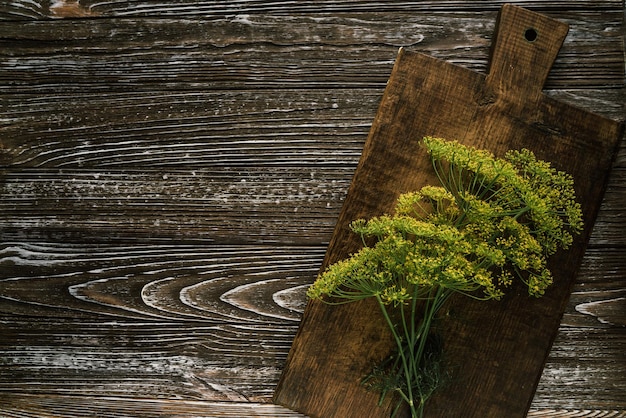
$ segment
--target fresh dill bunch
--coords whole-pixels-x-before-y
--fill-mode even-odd
[[[528,150],[508,151],[503,158],[497,158],[488,151],[467,147],[455,141],[426,137],[423,141],[440,184],[424,186],[421,190],[399,195],[393,214],[352,221],[349,227],[363,238],[363,247],[351,256],[328,267],[307,291],[308,297],[334,304],[348,303],[372,297],[376,300],[396,343],[396,350],[388,360],[377,367],[362,383],[381,392],[381,401],[391,392],[397,394],[401,404],[406,402],[414,418],[422,416],[425,402],[443,382],[440,355],[431,348],[432,335],[430,331],[437,319],[437,313],[452,294],[457,293],[480,300],[500,299],[516,278],[522,281],[532,296],[540,297],[554,281],[546,260],[560,248],[568,248],[583,226],[580,206],[576,201],[572,177],[539,160]]]

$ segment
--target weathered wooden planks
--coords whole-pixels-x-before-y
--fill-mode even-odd
[[[36,88],[38,92],[68,90],[77,91],[142,89],[151,84],[168,90],[236,88],[333,87],[384,87],[399,46],[411,47],[437,57],[477,70],[485,70],[495,13],[453,11],[391,14],[385,18],[373,13],[332,15],[284,16],[252,15],[189,20],[171,19],[122,19],[17,22],[0,22],[0,39],[10,53],[0,64],[0,91],[22,92]],[[547,82],[547,88],[563,87],[621,86],[624,63],[620,54],[622,39],[620,31],[622,14],[620,10],[569,12],[555,15],[571,25],[573,35],[568,40]]]
[[[95,413],[99,416],[115,416],[119,414],[134,416],[166,417],[179,416],[205,416],[231,418],[251,417],[264,418],[301,418],[305,416],[276,405],[242,402],[185,401],[177,400],[148,400],[117,398],[91,399],[87,406],[84,399],[80,397],[65,396],[52,398],[48,396],[22,396],[15,397],[9,404],[10,408],[3,410],[7,418],[21,418],[38,417],[53,413],[55,417],[64,418],[93,417]],[[549,410],[531,411],[527,417],[532,418],[617,418],[624,417],[623,413],[619,411]]]
[[[273,166],[279,171],[288,166],[332,167],[355,167],[381,93],[377,90],[341,89],[326,89],[312,90],[275,89],[267,91],[244,90],[204,92],[169,92],[157,89],[143,92],[98,94],[88,93],[59,93],[51,95],[13,94],[4,96],[3,101],[6,107],[0,111],[0,116],[5,123],[2,129],[6,136],[0,157],[5,166],[21,168],[124,170],[129,166],[157,169],[211,169],[222,167]]]
[[[19,0],[6,5],[1,9],[0,18],[9,19],[77,18],[124,16],[201,16],[217,14],[258,13],[300,13],[304,12],[333,13],[349,12],[360,10],[382,12],[454,10],[498,10],[502,3],[498,1],[449,0],[439,1],[411,1],[399,2],[340,1],[288,2],[267,2],[255,0],[241,1],[227,4],[217,1],[193,1],[177,2],[171,5],[157,4],[145,1],[137,1],[121,4],[114,2],[74,2],[70,0],[61,0],[53,3]],[[624,4],[618,0],[595,1],[591,0],[571,0],[559,2],[557,7],[554,2],[543,0],[536,1],[512,0],[508,2],[523,7],[530,7],[540,11],[583,9],[588,10],[618,9]]]
[[[304,302],[303,291],[318,270],[325,247],[171,245],[31,244],[13,243],[2,245],[0,252],[2,275],[0,282],[0,316],[3,322],[0,355],[4,373],[0,373],[0,386],[3,392],[13,393],[100,396],[134,396],[155,398],[256,401],[267,402],[271,395],[297,326]]]
[[[494,16],[501,1],[334,2],[181,2],[158,5],[152,2],[15,2],[0,4],[0,200],[0,277],[21,280],[2,287],[0,335],[0,416],[40,417],[45,412],[61,416],[128,416],[130,410],[165,416],[301,416],[252,402],[211,402],[231,397],[269,402],[298,321],[282,321],[241,309],[245,301],[258,311],[273,309],[293,319],[304,304],[301,281],[313,281],[399,47],[405,45],[484,73]],[[617,378],[625,363],[620,348],[626,344],[616,298],[623,292],[625,232],[624,220],[626,149],[622,146],[580,276],[529,416],[537,417],[624,416],[626,384]],[[618,120],[624,120],[622,5],[620,1],[548,1],[516,2],[567,21],[572,29],[549,80],[550,96]],[[218,273],[244,278],[247,286],[212,287],[211,301],[220,300],[237,315],[207,322],[207,311],[181,303],[182,287],[160,287],[159,299],[142,299],[142,284],[189,282],[191,275]],[[234,191],[263,196],[258,207]],[[221,222],[219,207],[231,210],[231,222]],[[208,191],[228,194],[229,204]],[[258,292],[267,283],[272,292]],[[297,270],[287,266],[299,259]]]
[[[3,95],[0,116],[3,144],[0,160],[4,167],[14,169],[36,168],[43,169],[123,170],[130,166],[156,170],[189,170],[190,163],[197,170],[219,167],[280,166],[338,167],[348,171],[356,166],[366,137],[382,94],[382,89],[336,89],[326,88],[295,90],[291,89],[169,92],[159,89],[130,93],[121,92],[101,94],[86,93],[26,94],[19,93]],[[549,96],[618,120],[624,115],[624,90],[569,89],[546,91]],[[616,168],[626,167],[626,154],[620,154]]]
[[[184,171],[129,171],[35,170],[22,170],[5,174],[0,188],[4,197],[1,203],[4,237],[20,239],[27,237],[89,239],[100,242],[109,240],[163,238],[185,241],[203,241],[228,244],[285,243],[304,245],[319,244],[327,241],[334,226],[338,209],[350,181],[352,169],[307,167],[301,168],[282,167],[269,169],[262,166],[255,167]]]
[[[6,418],[18,418],[48,416],[52,414],[58,418],[72,418],[102,416],[139,416],[162,417],[207,417],[240,418],[244,417],[273,418],[304,418],[305,416],[276,405],[233,401],[229,402],[169,400],[157,399],[131,399],[110,397],[101,399],[91,399],[87,405],[84,398],[76,396],[62,396],[53,398],[43,395],[19,395],[9,401],[7,409],[3,410]]]

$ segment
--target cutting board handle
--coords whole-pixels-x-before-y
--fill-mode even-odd
[[[526,101],[540,95],[554,61],[568,32],[567,24],[520,7],[509,4],[505,4],[501,9],[496,25],[496,34],[492,44],[490,63],[486,83],[495,92],[516,92],[512,96],[521,101]]]

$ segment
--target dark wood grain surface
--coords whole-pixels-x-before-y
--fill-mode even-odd
[[[211,2],[182,1],[165,5],[148,2],[13,2],[0,5],[0,415],[9,417],[74,416],[300,416],[269,404],[304,308],[304,290],[317,273],[399,47],[404,46],[484,73],[494,20],[501,1],[388,2]],[[532,417],[626,417],[626,146],[622,143],[579,276],[531,407]],[[546,84],[547,95],[616,120],[624,120],[624,10],[622,1],[571,1],[513,2],[566,21],[571,29]]]

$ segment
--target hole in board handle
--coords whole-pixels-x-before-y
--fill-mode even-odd
[[[529,28],[525,30],[524,34],[524,38],[529,42],[533,42],[537,39],[538,35],[538,32],[533,28]]]

